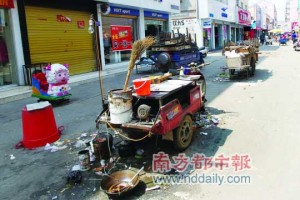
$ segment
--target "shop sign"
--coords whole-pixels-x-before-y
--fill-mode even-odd
[[[73,20],[71,18],[63,15],[57,15],[57,22],[70,22]]]
[[[125,26],[115,25],[111,25],[110,27],[111,33],[112,51],[118,51],[131,50],[132,48],[132,33],[131,26]]]
[[[208,17],[211,18],[219,20],[226,21],[234,22],[234,17],[235,13],[233,8],[223,3],[215,1],[209,1],[208,9],[209,13]]]
[[[298,27],[298,22],[294,21],[295,22],[291,22],[291,30],[297,30],[296,27]]]
[[[135,16],[139,16],[139,10],[127,8],[123,8],[114,6],[110,6],[110,14],[126,15]]]
[[[202,21],[202,28],[211,28],[211,19],[205,19],[203,20]]]
[[[179,6],[177,5],[176,5],[171,4],[171,9],[174,10],[179,10]]]
[[[77,25],[78,29],[84,29],[85,27],[85,21],[77,21]]]
[[[0,8],[14,8],[14,5],[13,0],[0,0]]]
[[[245,25],[250,26],[251,24],[251,19],[250,12],[247,11],[242,9],[238,8],[238,23],[242,25]]]
[[[256,29],[256,20],[252,20],[251,25],[251,29]]]
[[[148,11],[144,11],[144,17],[153,18],[168,19],[169,17],[169,15],[165,13],[161,13]]]
[[[174,30],[179,29],[180,32],[185,33],[187,28],[189,31],[189,33],[194,33],[195,31],[196,25],[197,27],[198,20],[196,19],[179,19],[175,20],[172,20],[172,29]]]

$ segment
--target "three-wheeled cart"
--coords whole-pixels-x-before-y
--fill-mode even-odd
[[[285,38],[280,38],[279,41],[279,46],[282,45],[287,45],[287,39]]]
[[[232,77],[235,73],[237,70],[239,75],[243,74],[244,75],[248,78],[250,74],[250,65],[245,64],[245,58],[241,56],[237,57],[227,57],[226,60],[227,67],[230,73],[230,78],[232,78]]]
[[[122,133],[126,134],[128,138],[144,138],[145,136],[158,135],[162,135],[162,138],[173,141],[174,147],[179,150],[184,150],[189,146],[193,138],[194,124],[193,120],[195,119],[196,115],[200,110],[203,104],[201,88],[198,82],[200,79],[200,75],[191,75],[187,76],[175,76],[168,80],[157,84],[151,84],[150,89],[150,94],[146,96],[139,96],[133,88],[132,95],[132,118],[127,122],[119,124],[115,124],[111,123],[111,111],[110,107],[104,112],[100,113],[96,120],[96,125],[105,124],[109,127],[119,130],[118,134]]]
[[[230,77],[234,77],[235,73],[246,75],[246,77],[253,76],[255,73],[256,67],[256,63],[258,59],[258,49],[251,46],[230,46],[224,48],[225,52],[230,50],[230,52],[234,51],[239,54],[243,55],[239,57],[228,58],[227,56],[226,60],[227,68],[229,69]]]

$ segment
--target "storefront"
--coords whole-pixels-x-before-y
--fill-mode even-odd
[[[239,39],[243,40],[247,40],[250,39],[250,30],[251,22],[251,15],[249,11],[239,8],[238,7],[237,20],[238,20],[237,23],[243,28],[240,31],[239,36],[238,34]]]
[[[168,24],[169,14],[150,11],[144,11],[145,27],[145,36],[159,36],[160,33],[168,31]]]
[[[202,25],[203,41],[203,45],[209,49],[211,49],[212,45],[211,47],[211,19],[203,19],[202,21]]]
[[[208,4],[208,15],[211,20],[211,48],[214,49],[219,49],[223,47],[225,43],[231,40],[231,28],[230,24],[235,22],[234,19],[234,8],[230,7],[226,4],[216,1],[209,1]],[[208,19],[202,19],[202,27],[204,22],[205,24],[207,20]],[[208,32],[209,28],[207,27],[204,32]]]
[[[126,66],[130,59],[132,44],[137,40],[146,36],[153,36],[158,37],[161,32],[166,32],[170,31],[169,21],[170,23],[170,14],[174,12],[179,12],[179,1],[175,3],[171,0],[149,2],[149,4],[139,5],[141,1],[135,0],[125,2],[121,0],[117,1],[113,2],[115,3],[107,4],[109,12],[105,13],[101,12],[97,13],[97,17],[101,25],[99,28],[99,41],[101,53],[101,58],[103,70],[121,68]],[[102,3],[97,4],[97,5],[97,11],[101,10]]]
[[[17,83],[17,79],[16,70],[17,70],[16,61],[14,50],[13,36],[12,31],[13,30],[11,21],[11,13],[10,13],[12,9],[15,9],[13,0],[5,1],[0,1],[0,87],[4,85],[8,85],[10,84]]]
[[[180,18],[176,19],[172,19],[171,24],[171,30],[173,30],[175,34],[179,34],[178,33],[187,35],[185,34],[190,34],[191,38],[192,41],[197,43],[198,48],[199,47],[202,46],[202,38],[200,34],[201,31],[199,22],[197,18],[191,18],[183,19]]]
[[[95,59],[94,40],[92,35],[88,33],[89,22],[90,16],[96,8],[95,7],[96,5],[90,2],[82,2],[77,0],[71,1],[65,1],[61,2],[56,0],[47,1],[25,0],[24,9],[24,19],[26,20],[20,22],[24,28],[22,34],[24,39],[23,41],[25,60],[25,64],[44,63],[65,63],[69,64],[69,69],[71,75],[89,72],[97,70],[97,67]]]
[[[138,9],[125,8],[117,6],[110,6],[110,14],[101,16],[102,31],[102,35],[104,50],[105,64],[110,64],[123,62],[129,60],[130,58],[132,44],[138,37],[138,28],[137,30],[138,22],[138,17],[140,13]]]

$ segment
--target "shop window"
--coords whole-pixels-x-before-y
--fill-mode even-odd
[[[106,64],[118,63],[122,62],[127,61],[130,59],[131,50],[121,50],[119,51],[113,50],[112,45],[112,40],[111,25],[118,26],[130,26],[131,28],[132,44],[137,38],[137,20],[132,18],[122,18],[116,17],[102,16],[103,40],[104,49],[105,61]]]
[[[12,47],[11,32],[9,25],[8,18],[8,11],[4,9],[0,9],[0,86],[5,85],[11,84],[16,81],[14,81],[15,76],[13,76],[13,65],[14,61],[13,56],[12,50],[13,51]]]
[[[161,32],[167,32],[167,28],[166,21],[156,20],[145,20],[145,36],[151,36],[158,37]]]

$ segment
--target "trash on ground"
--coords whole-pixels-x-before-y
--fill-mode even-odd
[[[219,123],[219,120],[213,117],[212,118],[211,120],[215,125]]]
[[[87,133],[82,133],[80,137],[87,137]]]
[[[146,188],[146,191],[157,190],[155,189],[160,189],[160,186],[159,185],[155,185],[155,186],[148,188]]]
[[[56,196],[52,197],[52,200],[54,200],[58,198],[59,197]]]
[[[80,170],[80,165],[75,165],[72,167],[72,171],[75,171]]]
[[[100,176],[103,175],[103,172],[101,171],[99,171],[97,172],[94,173]]]
[[[51,151],[49,152],[54,152],[65,149],[66,148],[68,147],[65,145],[60,147],[53,145],[49,145],[51,144],[47,143],[44,148],[44,150],[48,151],[49,150]]]
[[[10,160],[12,160],[16,159],[16,158],[12,153],[10,156]]]
[[[86,144],[83,140],[80,140],[76,141],[77,142],[73,145],[77,148],[84,147],[86,146]]]
[[[200,132],[200,135],[208,135],[208,133],[206,132]]]
[[[70,171],[67,176],[67,183],[71,183],[76,184],[81,182],[82,180],[82,175],[81,171],[77,170],[75,171]]]

